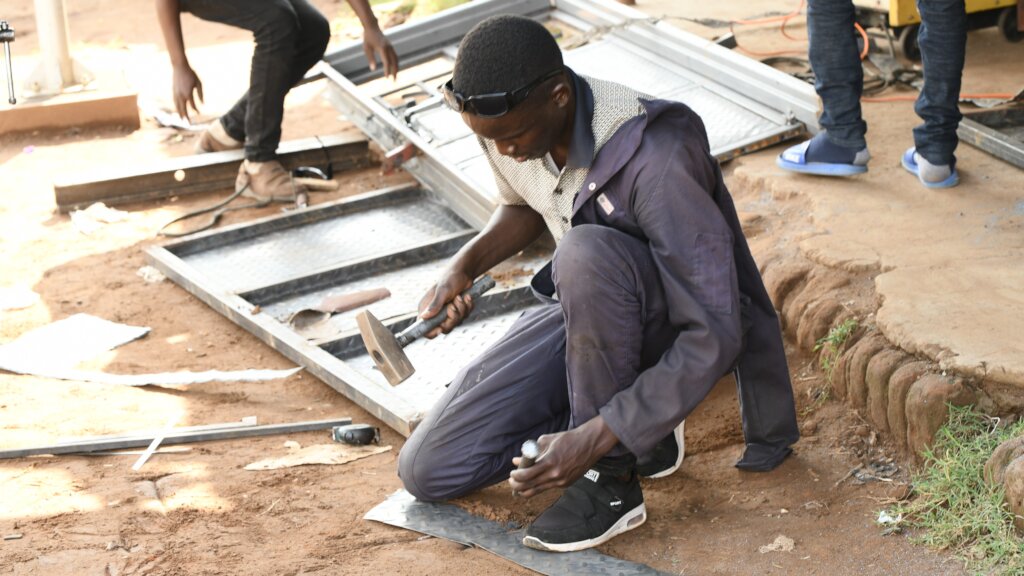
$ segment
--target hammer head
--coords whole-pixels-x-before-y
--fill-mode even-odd
[[[402,348],[398,343],[395,335],[366,309],[357,315],[356,319],[365,347],[378,368],[391,385],[397,385],[411,376],[415,370]]]

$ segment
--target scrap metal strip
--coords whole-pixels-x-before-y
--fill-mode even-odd
[[[167,445],[261,436],[329,429],[333,427],[351,424],[351,418],[341,418],[306,422],[236,427],[227,429],[182,431],[171,429],[164,434],[161,443]],[[75,442],[45,446],[0,451],[0,459],[17,458],[35,455],[56,455],[113,450],[128,448],[145,447],[151,444],[155,438],[151,436],[131,438],[117,437],[97,439],[87,443]]]
[[[475,304],[469,324],[475,322],[538,303],[529,285],[522,287],[485,294]],[[338,358],[345,359],[367,353],[359,332],[355,330],[342,335],[336,339],[320,344],[323,348]],[[394,318],[381,319],[386,328],[395,333],[399,332],[412,325],[419,318],[416,312],[402,315]]]
[[[374,521],[471,546],[478,547],[526,568],[550,576],[560,576],[568,574],[585,574],[589,576],[649,576],[666,574],[645,565],[611,557],[592,549],[574,553],[554,553],[540,551],[525,547],[522,543],[524,529],[515,529],[475,516],[452,504],[423,502],[417,500],[404,490],[399,490],[367,513],[363,519]]]
[[[1019,139],[1012,138],[996,129],[986,125],[983,121],[999,115],[1003,117],[1014,115],[1018,125],[1024,123],[1024,110],[1007,109],[1009,110],[985,112],[965,115],[958,127],[957,133],[959,138],[966,143],[987,152],[1020,168],[1024,168],[1024,143]]]

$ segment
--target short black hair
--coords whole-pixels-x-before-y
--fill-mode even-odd
[[[502,15],[489,18],[481,22],[465,35],[459,46],[453,73],[452,83],[455,91],[467,96],[510,91],[520,88],[563,66],[562,54],[552,34],[541,24],[531,19],[512,15]]]

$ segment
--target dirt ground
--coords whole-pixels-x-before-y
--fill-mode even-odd
[[[131,471],[134,456],[63,456],[0,461],[0,535],[21,534],[21,539],[0,541],[0,574],[78,575],[153,574],[526,574],[531,573],[486,552],[363,520],[361,516],[401,486],[394,469],[403,438],[308,373],[302,372],[286,379],[260,383],[213,383],[173,389],[91,385],[0,373],[0,449],[50,443],[60,439],[152,428],[177,412],[185,414],[181,426],[235,421],[255,414],[263,424],[346,417],[380,426],[387,453],[339,466],[312,466],[257,472],[242,469],[249,462],[286,453],[286,439],[308,445],[329,442],[323,432],[197,444],[185,453],[155,455],[140,472]],[[791,349],[790,360],[804,435],[786,464],[770,474],[743,473],[732,467],[742,448],[734,381],[725,379],[687,422],[687,460],[673,477],[643,483],[649,515],[647,524],[601,547],[602,552],[674,574],[961,574],[957,560],[914,544],[904,535],[884,536],[875,521],[881,507],[906,493],[906,466],[890,481],[859,483],[849,473],[859,465],[894,456],[889,446],[840,403],[814,401],[824,379],[812,359]],[[171,282],[147,283],[136,273],[145,263],[141,248],[155,242],[155,232],[178,213],[210,203],[216,194],[127,207],[128,219],[85,236],[54,208],[52,178],[102,166],[191,153],[194,137],[144,121],[142,130],[76,129],[44,134],[0,135],[0,287],[26,287],[38,293],[41,301],[26,309],[0,312],[0,344],[25,331],[79,312],[152,329],[149,335],[88,363],[85,367],[119,373],[290,367],[290,362]],[[168,70],[150,3],[67,0],[73,41],[96,62],[128,62],[133,79],[150,78],[139,98],[166,99]],[[205,118],[227,108],[245,82],[249,44],[244,33],[188,19],[186,39],[206,88]],[[351,130],[320,97],[322,83],[292,91],[283,132],[287,139]],[[476,514],[504,522],[527,523],[553,500],[554,494],[528,501],[513,499],[507,485],[499,485],[458,502]],[[31,1],[9,0],[1,13],[20,31],[18,68],[27,67],[34,46]],[[383,177],[371,169],[343,176],[341,192],[314,196],[313,203],[397,183],[405,176]],[[757,247],[784,233],[785,222],[757,218]],[[756,205],[762,189],[733,187],[738,206]],[[781,534],[795,541],[791,552],[759,552]],[[278,207],[228,215],[227,224],[273,214]],[[342,10],[337,2],[315,1],[330,16]]]

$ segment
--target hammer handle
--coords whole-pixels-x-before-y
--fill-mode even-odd
[[[396,336],[397,343],[403,348],[415,340],[437,327],[449,318],[447,313],[439,313],[433,317],[416,323]],[[460,294],[464,297],[467,296],[475,300],[491,289],[495,286],[495,281],[489,275],[485,275],[478,280],[468,289]]]

